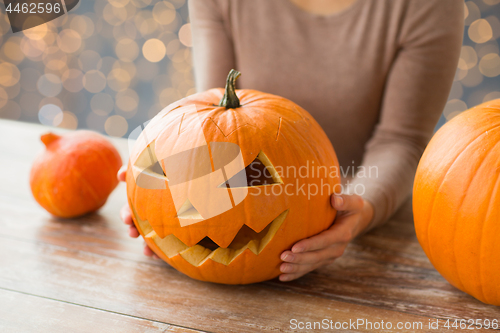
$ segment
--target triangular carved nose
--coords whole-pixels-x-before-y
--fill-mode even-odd
[[[180,219],[204,219],[201,215],[197,210],[192,204],[189,199],[186,199],[186,200],[182,205],[177,212],[177,217]]]

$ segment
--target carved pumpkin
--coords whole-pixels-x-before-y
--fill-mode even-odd
[[[252,90],[235,90],[234,83],[240,72],[230,71],[225,89],[213,89],[187,97],[165,108],[150,122],[140,135],[131,153],[127,174],[127,189],[129,203],[135,224],[148,245],[161,258],[178,270],[195,279],[228,284],[245,284],[271,279],[279,275],[280,254],[299,240],[316,234],[332,225],[336,212],[330,205],[330,196],[340,182],[337,159],[331,143],[321,128],[307,112],[292,102],[280,97]]]
[[[118,184],[117,173],[122,164],[121,157],[115,148],[108,140],[98,133],[83,130],[68,133],[61,136],[51,133],[42,135],[41,139],[46,148],[35,160],[31,169],[30,180],[31,189],[34,197],[41,206],[53,215],[64,218],[71,218],[95,211],[104,205],[109,195]]]
[[[455,117],[441,128],[434,136],[424,153],[417,169],[413,194],[413,203],[415,227],[418,240],[432,264],[452,285],[486,303],[500,305],[500,99],[484,103]]]

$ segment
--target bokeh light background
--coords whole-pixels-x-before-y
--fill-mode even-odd
[[[11,33],[4,7],[1,3],[0,33],[0,118],[19,120],[72,129],[87,128],[118,137],[125,136],[132,130],[157,114],[162,108],[179,99],[195,92],[191,58],[191,34],[186,0],[157,1],[153,0],[82,0],[69,14],[45,24],[16,34]],[[500,0],[475,0],[465,2],[465,26],[464,43],[453,86],[440,125],[468,108],[488,100],[500,98],[500,53],[499,49],[500,33]]]

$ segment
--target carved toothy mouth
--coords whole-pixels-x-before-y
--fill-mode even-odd
[[[154,242],[168,258],[179,255],[192,265],[197,267],[202,265],[209,260],[228,265],[247,249],[257,255],[262,251],[273,238],[283,223],[288,213],[288,209],[284,211],[259,232],[255,231],[246,225],[242,226],[228,247],[224,248],[220,247],[207,236],[195,245],[190,247],[185,244],[173,234],[160,238],[152,228],[149,222],[138,219],[134,208],[133,213],[146,238]]]

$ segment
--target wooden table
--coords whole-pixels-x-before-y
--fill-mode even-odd
[[[75,220],[59,220],[52,217],[35,202],[31,195],[28,181],[31,162],[42,146],[39,136],[50,128],[37,125],[0,120],[0,332],[191,332],[201,331],[226,332],[294,331],[295,323],[320,322],[324,319],[344,324],[344,331],[398,331],[433,332],[454,331],[443,327],[448,319],[464,318],[500,320],[500,308],[484,304],[452,287],[434,270],[417,242],[413,227],[410,201],[404,206],[387,225],[364,236],[350,245],[344,256],[328,267],[320,269],[296,281],[283,283],[276,280],[248,286],[226,286],[192,280],[162,262],[142,256],[142,241],[127,237],[127,229],[119,219],[118,211],[126,201],[125,186],[121,183],[99,213]],[[123,139],[112,139],[126,162],[127,142]],[[373,329],[365,324],[355,327],[345,325],[358,320],[371,321]],[[422,322],[422,328],[397,329],[398,322],[407,326]],[[428,324],[437,320],[440,330],[430,330]],[[392,329],[375,329],[383,320],[385,328],[391,323]]]

